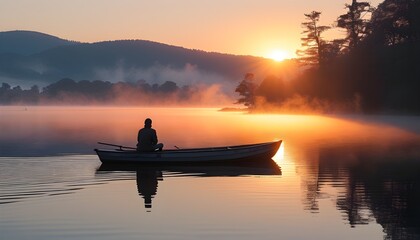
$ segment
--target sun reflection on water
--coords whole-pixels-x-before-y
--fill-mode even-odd
[[[285,144],[283,140],[277,152],[272,158],[278,165],[281,165],[284,161],[284,144]]]
[[[259,229],[264,236],[293,236],[297,239],[350,237],[349,238],[376,239],[386,233],[389,238],[395,235],[418,237],[418,219],[413,217],[418,209],[420,138],[417,131],[410,131],[412,125],[418,129],[419,117],[347,116],[326,116],[263,114],[249,114],[234,112],[219,112],[214,109],[159,108],[65,107],[31,107],[26,111],[1,107],[0,112],[0,167],[0,186],[9,191],[9,195],[3,192],[3,201],[17,200],[12,204],[2,206],[2,217],[0,221],[0,232],[9,231],[14,222],[29,224],[25,229],[38,231],[21,231],[27,235],[55,225],[64,230],[70,221],[74,224],[70,231],[77,229],[126,229],[137,236],[148,231],[160,238],[163,229],[179,228],[179,237],[190,231],[195,236],[203,234],[197,230],[205,226],[222,231],[234,221],[239,233]],[[261,174],[257,168],[207,166],[203,169],[194,167],[166,169],[159,174],[152,168],[150,172],[116,171],[94,171],[100,163],[93,151],[97,140],[131,146],[135,145],[137,132],[146,117],[151,117],[160,139],[169,148],[175,145],[185,148],[236,145],[283,140],[273,159],[281,170],[281,174]],[[144,217],[144,198],[153,198],[153,212]],[[87,153],[83,157],[61,156],[68,152]],[[316,225],[310,233],[294,230]],[[21,158],[4,158],[14,155],[31,157]],[[38,196],[35,207],[30,200]],[[387,124],[391,119],[400,124]],[[62,224],[54,220],[66,218]],[[92,232],[91,236],[97,236],[98,232]],[[93,214],[80,216],[84,212]],[[98,216],[104,216],[98,223]],[[65,232],[60,235],[74,234]]]

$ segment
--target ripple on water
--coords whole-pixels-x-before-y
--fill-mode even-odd
[[[110,180],[105,176],[95,176],[95,170],[100,164],[96,156],[92,155],[75,155],[71,156],[32,157],[16,158],[0,158],[0,204],[6,204],[18,202],[31,198],[71,194],[88,186],[102,184]],[[128,175],[121,174],[117,180],[127,178]]]

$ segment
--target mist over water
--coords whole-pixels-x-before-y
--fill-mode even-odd
[[[0,232],[9,238],[55,239],[64,235],[79,239],[92,239],[99,235],[103,239],[127,238],[136,239],[140,236],[150,236],[154,239],[165,239],[168,235],[172,239],[220,238],[241,239],[276,239],[280,236],[290,239],[417,239],[420,235],[418,216],[420,210],[417,205],[420,200],[420,141],[419,116],[307,115],[251,114],[240,112],[221,112],[214,108],[155,108],[121,107],[30,107],[0,107],[0,138]],[[274,166],[240,167],[217,166],[204,168],[195,167],[165,168],[128,170],[103,168],[93,149],[105,147],[95,143],[100,141],[135,147],[137,132],[146,117],[151,117],[159,139],[167,149],[175,147],[185,148],[232,145],[262,142],[283,139],[283,144],[274,158]]]
[[[189,85],[193,86],[202,85],[222,85],[225,87],[224,91],[232,92],[237,82],[230,79],[225,76],[219,75],[215,73],[207,72],[200,70],[195,64],[187,64],[182,68],[176,68],[169,66],[164,66],[157,64],[151,67],[142,69],[143,68],[134,68],[128,69],[122,64],[113,69],[105,68],[107,69],[99,69],[95,70],[95,79],[100,79],[103,81],[115,82],[122,81],[144,80],[151,84],[161,84],[167,81],[171,81],[175,82],[181,86]]]
[[[196,147],[233,145],[269,141],[280,139],[295,144],[307,144],[316,146],[348,144],[371,144],[376,148],[397,145],[401,143],[418,141],[418,117],[389,117],[383,116],[369,117],[345,115],[341,116],[261,114],[249,114],[241,112],[220,112],[213,108],[147,108],[125,107],[70,107],[66,106],[36,107],[1,107],[1,114],[0,123],[1,129],[0,144],[2,156],[33,156],[66,153],[91,153],[98,141],[114,143],[133,147],[136,143],[137,131],[143,126],[144,118],[153,118],[153,126],[158,132],[159,141],[165,142],[166,149],[175,146],[187,148]]]

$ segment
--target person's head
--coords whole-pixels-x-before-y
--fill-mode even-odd
[[[145,119],[144,126],[147,128],[151,128],[152,124],[152,120],[150,118],[146,118],[148,119]]]

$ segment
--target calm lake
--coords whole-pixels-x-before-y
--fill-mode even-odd
[[[415,116],[307,115],[249,114],[238,112],[220,112],[213,108],[145,108],[123,107],[15,107],[0,107],[0,239],[225,239],[420,239],[420,117]],[[103,167],[92,149],[103,147],[97,144],[98,141],[135,146],[138,131],[146,117],[151,117],[160,141],[168,148],[185,148],[246,144],[282,139],[283,143],[272,163],[255,166],[186,166],[136,169],[111,169]]]

